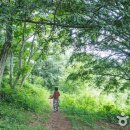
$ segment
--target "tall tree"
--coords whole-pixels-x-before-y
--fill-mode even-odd
[[[0,19],[2,24],[7,27],[6,36],[6,41],[1,49],[0,62],[0,82],[2,79],[2,77],[6,60],[7,60],[8,55],[11,48],[11,44],[12,39],[17,36],[22,42],[23,37],[29,37],[32,32],[37,30],[36,26],[40,27],[43,33],[46,29],[51,31],[48,33],[52,32],[59,35],[57,36],[61,38],[68,39],[61,45],[67,45],[72,44],[75,51],[87,51],[86,48],[88,45],[92,45],[97,48],[103,50],[110,50],[117,54],[117,53],[126,57],[129,58],[130,54],[129,49],[130,51],[129,42],[129,28],[130,30],[129,21],[130,21],[129,8],[130,3],[129,0],[118,0],[120,1],[113,0],[109,1],[103,0],[72,0],[68,1],[64,0],[57,0],[53,1],[49,0],[38,0],[40,1],[32,0],[22,0],[24,1],[16,0],[10,0],[6,2],[6,1],[0,3],[1,9],[1,15]],[[28,29],[28,26],[32,27],[32,30],[26,30],[24,36],[19,29],[19,34],[14,33],[12,36],[13,31],[17,30],[18,26],[20,28],[23,23],[26,23]],[[57,37],[51,37],[53,42],[59,42]],[[22,48],[22,43],[18,44],[19,48]],[[4,49],[8,46],[8,49]],[[12,46],[14,46],[13,42]]]

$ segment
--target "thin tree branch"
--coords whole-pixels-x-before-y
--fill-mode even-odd
[[[87,25],[87,22],[85,26],[85,24],[83,25],[82,25],[78,24],[80,25],[74,24],[64,24],[55,22],[54,24],[54,22],[50,22],[49,20],[49,22],[45,20],[42,20],[36,21],[28,19],[24,20],[16,19],[18,21],[30,23],[35,24],[39,24],[43,25],[41,24],[46,25],[55,26],[59,27],[68,28],[91,28],[92,24],[91,26]]]

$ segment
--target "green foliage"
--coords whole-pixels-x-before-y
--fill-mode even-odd
[[[30,72],[31,68],[32,67],[28,65],[24,65],[22,69],[21,70],[22,75],[23,74],[27,74],[25,73]]]
[[[91,54],[79,53],[75,53],[71,56],[70,61],[71,65],[67,68],[67,72],[69,69],[69,73],[67,79],[68,80],[77,81],[75,80],[80,79],[87,82],[91,82],[91,84],[95,84],[93,86],[104,89],[105,92],[112,92],[123,91],[128,89],[129,79],[129,68],[130,70],[129,63],[129,59],[123,59],[120,61],[119,62],[117,58],[114,59],[107,56],[103,58],[100,56],[95,56]]]
[[[40,87],[44,86],[44,79],[42,77],[34,75],[31,75],[29,79],[29,82],[33,84],[36,84],[38,86],[42,86]]]
[[[115,124],[117,124],[118,121],[117,116],[121,114],[123,112],[127,115],[129,115],[129,92],[122,93],[120,92],[114,93],[110,93],[110,90],[107,94],[102,90],[104,89],[99,89],[95,88],[94,90],[94,85],[93,83],[93,87],[89,86],[92,83],[83,83],[82,80],[77,80],[79,81],[68,82],[64,85],[66,86],[61,86],[60,88],[64,93],[61,94],[61,109],[66,113],[68,118],[69,118],[73,125],[73,129],[77,130],[78,129],[83,128],[81,129],[86,130],[88,126],[89,127],[95,129],[97,129],[98,125],[97,122],[105,122]],[[76,89],[76,85],[78,86]],[[101,126],[99,126],[99,127],[103,127]],[[128,122],[130,121],[129,119]],[[67,90],[68,88],[68,92]]]
[[[62,72],[61,72],[62,70],[60,62],[59,64],[58,61],[52,58],[49,59],[44,61],[43,60],[39,60],[35,66],[32,72],[34,74],[32,75],[40,76],[42,77],[44,82],[44,86],[49,87],[47,88],[52,88],[56,86],[58,86],[59,82],[59,77],[60,77]]]
[[[41,125],[46,122],[48,118],[48,114],[44,112],[43,111],[41,116],[41,114],[39,114],[32,112],[26,110],[21,107],[21,108],[14,104],[10,103],[10,104],[8,103],[0,102],[0,129],[3,130],[17,130],[15,129],[20,130],[20,129],[29,130],[33,129],[36,130],[48,130],[43,125]],[[34,125],[32,124],[36,124],[34,123],[38,121],[38,122],[42,124],[40,124],[38,125]]]
[[[4,88],[8,86],[9,88],[9,75],[5,75],[3,78],[2,85]]]
[[[67,93],[71,94],[78,93],[80,90],[81,92],[85,83],[80,80],[75,81],[71,80],[67,81],[62,80],[60,83],[60,91],[64,92],[62,93]]]
[[[34,85],[27,83],[21,88],[17,87],[19,88],[12,89],[9,87],[2,88],[1,91],[5,96],[4,95],[4,100],[9,103],[11,103],[18,104],[16,105],[24,108],[27,110],[39,112],[46,111],[50,110],[47,108],[49,108],[48,99],[47,101],[49,94],[46,89],[43,88],[39,85],[34,84],[36,85]]]
[[[96,122],[99,121],[107,122],[112,123],[117,123],[117,121],[118,121],[116,116],[121,114],[121,109],[119,108],[117,108],[117,106],[111,102],[104,102],[102,98],[104,98],[103,95],[100,99],[97,97],[91,97],[91,95],[85,95],[83,96],[79,94],[80,95],[70,95],[66,94],[68,95],[64,95],[62,100],[61,103],[62,109],[68,116],[72,122],[73,123],[77,121],[77,123],[81,122],[85,125],[89,126],[93,128],[96,126]],[[76,126],[78,125],[76,124],[72,124]]]
[[[74,114],[77,118],[88,124],[90,124],[96,120],[100,119],[115,122],[115,115],[121,111],[119,108],[119,102],[114,103],[110,102],[110,103],[104,101],[105,96],[100,98],[88,96],[83,94],[76,96],[80,92],[84,92],[84,87],[89,86],[95,88],[100,88],[102,92],[103,90],[108,93],[112,92],[116,93],[121,92],[125,92],[125,95],[130,95],[124,91],[129,90],[130,70],[130,37],[129,33],[130,27],[129,23],[130,15],[130,4],[129,0],[110,0],[112,1],[104,0],[95,0],[91,1],[81,0],[72,0],[68,1],[64,0],[60,1],[61,0],[38,0],[40,1],[32,0],[12,0],[8,1],[2,1],[0,4],[0,47],[0,51],[4,50],[5,54],[10,54],[10,51],[6,52],[7,49],[11,50],[13,54],[12,61],[9,59],[0,59],[0,62],[4,61],[4,62],[0,68],[4,68],[5,62],[7,63],[4,72],[4,77],[0,72],[0,82],[3,76],[2,86],[1,90],[4,95],[4,100],[9,103],[13,103],[18,106],[33,111],[41,112],[42,110],[47,111],[49,106],[47,100],[49,93],[42,87],[45,86],[51,88],[59,85],[64,93],[74,94],[72,95],[64,95],[62,105],[65,111],[72,115]],[[59,55],[68,52],[70,57],[71,53],[71,50],[73,50],[73,54],[70,59],[70,62],[66,66],[66,71],[64,63]],[[32,74],[28,80],[30,83],[26,82],[20,89],[19,85],[23,84],[30,73]],[[103,57],[100,53],[101,52],[108,55]],[[6,49],[4,45],[11,43]],[[9,88],[13,84],[14,89]],[[129,104],[130,100],[124,100]],[[67,47],[71,47],[69,52]],[[7,34],[11,35],[10,39]],[[6,38],[7,43],[5,41]]]

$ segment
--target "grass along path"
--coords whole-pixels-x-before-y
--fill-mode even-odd
[[[51,112],[50,114],[50,118],[46,125],[49,130],[130,130],[130,126],[128,125],[127,125],[124,127],[122,127],[117,124],[118,125],[108,123],[101,121],[96,122],[93,126],[94,127],[91,127],[88,125],[75,118],[71,119],[71,117],[70,119],[68,115],[68,118],[66,114],[66,117],[63,113],[59,112]],[[67,119],[69,118],[70,120]]]
[[[20,108],[16,106],[13,104],[4,103],[0,102],[0,130],[48,130],[45,125],[48,120],[49,116],[49,112],[48,111],[41,113],[31,112],[30,110],[26,110],[22,108]]]
[[[108,123],[101,121],[96,122],[93,127],[92,127],[88,125],[84,122],[77,118],[73,115],[70,116],[69,114],[64,115],[62,112],[51,112],[53,111],[44,112],[40,114],[22,109],[15,107],[17,106],[6,104],[8,103],[0,103],[0,130],[130,130],[130,125],[124,126],[126,127],[121,127],[117,124],[118,125]]]
[[[72,125],[72,129],[70,130],[130,130],[130,125],[129,124],[123,127],[121,126],[118,125],[120,124],[116,124],[108,123],[104,121],[98,121],[93,124],[89,125],[90,124],[87,124],[79,119],[75,116],[70,115],[72,116],[66,115],[68,116],[67,119],[69,119]]]

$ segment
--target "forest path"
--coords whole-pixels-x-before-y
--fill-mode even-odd
[[[59,112],[52,112],[50,115],[50,119],[47,124],[47,127],[51,130],[72,130],[71,124],[63,114]]]
[[[112,124],[103,122],[104,121],[99,121],[94,124],[94,128],[91,127],[77,120],[75,123],[75,126],[72,128],[71,122],[67,119],[67,115],[66,117],[63,113],[59,112],[52,112],[51,110],[50,115],[50,116],[49,120],[46,125],[49,130],[130,130],[130,125],[126,125],[125,127],[122,127],[117,124],[117,125]],[[50,100],[50,103],[52,109],[52,100]]]
[[[51,112],[50,114],[50,118],[47,124],[47,127],[51,130],[72,130],[72,128],[71,124],[67,119],[65,116],[66,115],[62,115],[64,114],[60,112]],[[53,104],[53,102],[51,99],[50,102],[51,109],[53,109],[53,106],[52,108]]]

